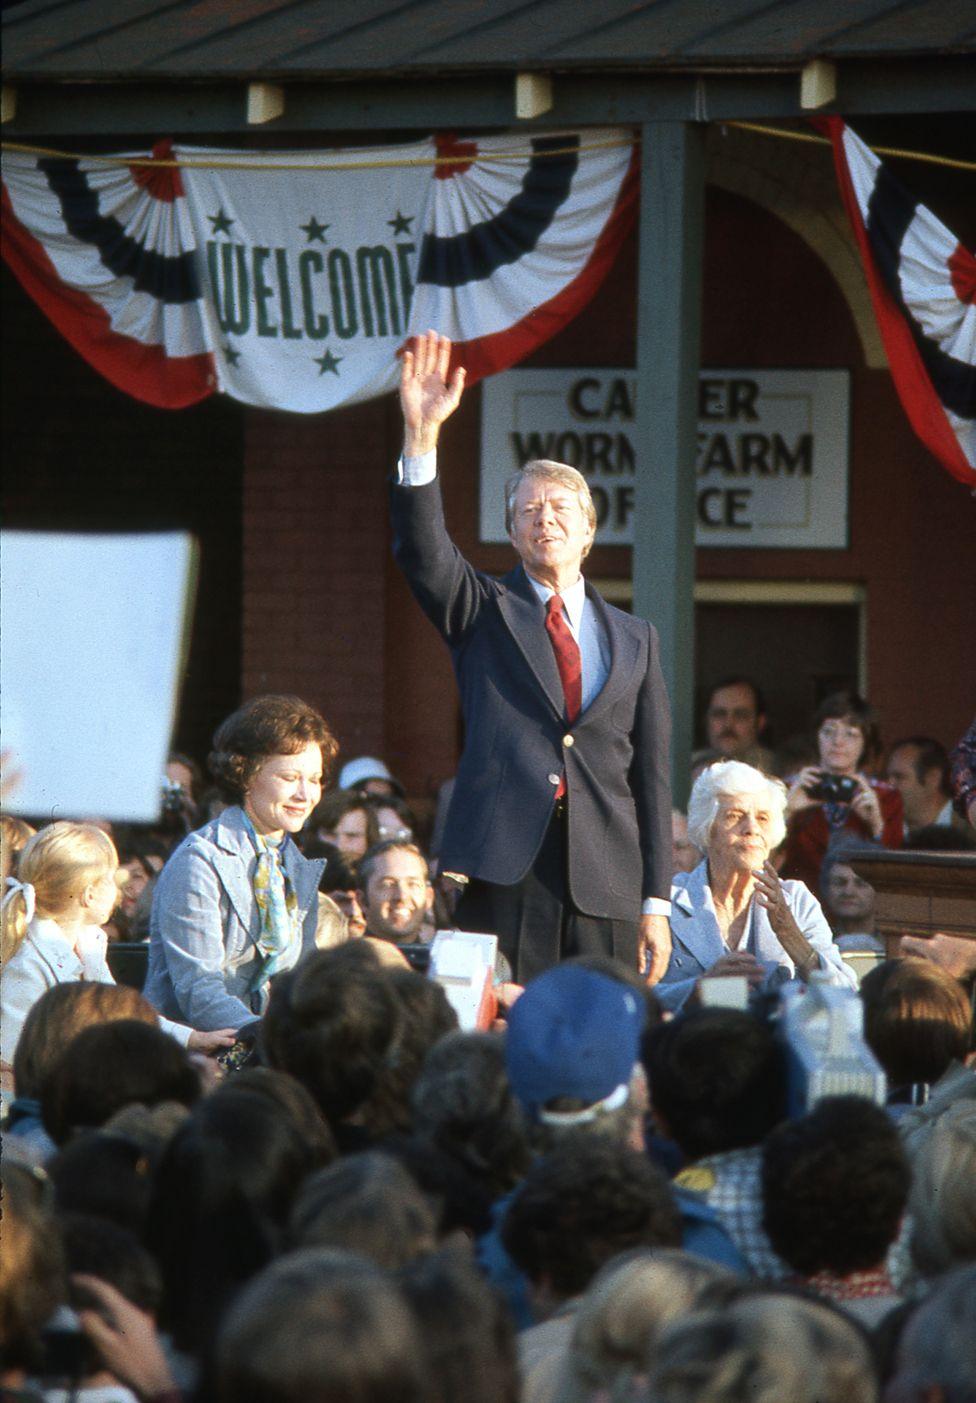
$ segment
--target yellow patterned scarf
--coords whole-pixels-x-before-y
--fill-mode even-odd
[[[265,959],[255,984],[260,987],[282,967],[289,967],[293,960],[285,958],[292,954],[295,943],[300,940],[299,915],[296,893],[283,867],[280,848],[287,840],[284,836],[276,842],[257,832],[249,817],[245,813],[245,821],[254,843],[258,858],[253,878],[253,891],[260,918],[261,927],[257,945]]]

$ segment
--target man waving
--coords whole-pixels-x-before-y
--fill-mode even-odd
[[[442,423],[455,411],[463,391],[464,371],[449,374],[451,342],[429,331],[402,356],[401,397],[405,428],[403,454],[392,493],[394,553],[419,603],[450,647],[463,705],[466,738],[442,842],[441,869],[468,878],[456,915],[460,927],[497,933],[519,984],[572,954],[603,953],[648,970],[649,982],[656,983],[668,965],[671,811],[668,771],[670,719],[654,627],[608,605],[582,576],[581,565],[593,542],[596,516],[586,479],[572,467],[545,460],[530,462],[506,486],[506,529],[521,562],[501,580],[481,573],[463,559],[446,532],[437,477],[436,447]]]

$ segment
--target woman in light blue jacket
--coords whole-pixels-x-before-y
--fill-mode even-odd
[[[320,713],[296,697],[271,695],[249,701],[218,727],[208,765],[231,806],[185,839],[170,858],[158,879],[151,912],[149,966],[144,994],[159,1011],[201,1029],[242,1026],[264,1013],[272,976],[293,966],[304,951],[313,949],[318,913],[318,885],[324,863],[305,859],[293,841],[320,799],[324,772],[336,755],[337,745]]]
[[[775,986],[797,978],[805,981],[815,969],[824,972],[832,984],[856,989],[856,978],[840,957],[820,904],[801,881],[780,880],[769,856],[785,837],[786,786],[739,761],[716,762],[698,777],[689,800],[688,836],[706,856],[691,873],[677,873],[671,891],[672,950],[667,972],[653,991],[666,1009],[680,1010],[702,977],[744,976],[750,987]]]

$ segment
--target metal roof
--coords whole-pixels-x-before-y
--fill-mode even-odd
[[[3,11],[3,69],[6,80],[107,80],[137,77],[190,80],[263,76],[300,79],[460,73],[522,68],[551,71],[688,71],[794,68],[814,57],[878,60],[971,53],[976,47],[976,7],[971,0],[719,0],[462,0],[231,0],[25,0]]]

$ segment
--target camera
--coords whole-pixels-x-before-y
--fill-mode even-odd
[[[234,1044],[217,1053],[216,1060],[223,1073],[228,1075],[256,1064],[258,1059],[257,1044],[261,1026],[260,1018],[239,1027]]]
[[[195,822],[195,811],[190,797],[182,785],[164,775],[161,782],[160,815],[160,828],[167,833],[179,833],[185,835],[191,831]]]
[[[407,960],[411,968],[420,974],[427,974],[429,970],[431,961],[431,950],[429,945],[421,942],[402,943],[397,947]]]
[[[184,802],[184,792],[182,787],[178,782],[171,780],[164,775],[162,780],[161,807],[164,815],[181,816],[183,812]]]
[[[806,789],[810,797],[829,803],[850,803],[859,790],[858,780],[851,776],[822,773],[816,784]]]
[[[54,1321],[44,1328],[40,1336],[42,1352],[39,1375],[47,1381],[60,1380],[77,1382],[104,1366],[98,1352],[88,1336],[83,1333],[74,1313],[62,1307]]]

